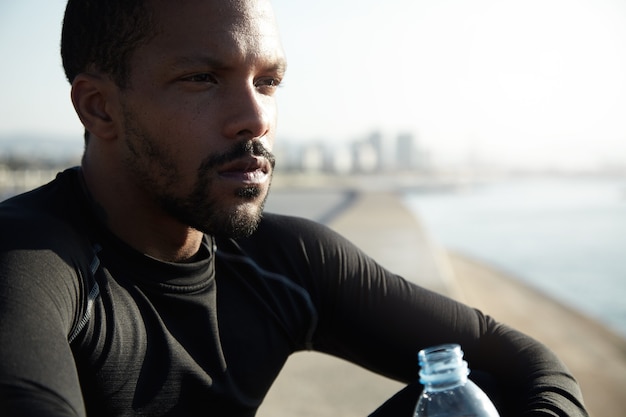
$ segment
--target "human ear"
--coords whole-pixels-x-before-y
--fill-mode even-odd
[[[100,76],[91,74],[81,73],[75,77],[72,83],[71,97],[73,105],[78,116],[85,128],[94,135],[100,138],[108,140],[114,139],[117,135],[117,129],[116,118],[114,117],[113,106],[115,94],[115,86],[113,82]]]

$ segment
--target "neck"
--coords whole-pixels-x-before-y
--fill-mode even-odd
[[[99,216],[112,233],[136,250],[140,252],[160,260],[172,262],[188,262],[198,253],[203,237],[203,233],[179,222],[140,196],[137,191],[127,186],[125,182],[117,182],[114,175],[107,178],[103,173],[107,171],[98,169],[92,165],[88,159],[84,157],[81,169],[86,187],[95,203]]]

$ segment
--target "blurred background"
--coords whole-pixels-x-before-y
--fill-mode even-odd
[[[622,0],[386,0],[319,0],[314,2],[274,0],[289,65],[288,74],[279,94],[280,118],[276,150],[279,160],[276,185],[329,184],[328,179],[343,178],[344,186],[398,191],[407,207],[421,219],[430,234],[443,245],[495,265],[626,335],[626,256],[626,104],[626,3]],[[82,128],[72,109],[58,51],[64,0],[0,0],[0,148],[0,199],[48,180],[61,167],[78,163],[82,149]]]

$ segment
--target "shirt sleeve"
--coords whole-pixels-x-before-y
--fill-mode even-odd
[[[461,345],[473,376],[486,375],[491,384],[482,385],[505,416],[586,416],[579,386],[564,364],[545,346],[538,341],[487,316],[475,309],[409,282],[383,268],[348,241],[332,231],[323,228],[306,235],[316,237],[307,244],[307,255],[313,275],[313,296],[319,312],[319,324],[314,337],[314,348],[343,358],[385,376],[412,384],[418,379],[417,352],[423,348],[445,343],[457,343]]]
[[[0,414],[4,416],[85,416],[79,381],[67,336],[75,322],[80,302],[80,286],[75,263],[71,258],[63,255],[58,243],[48,241],[42,242],[42,236],[33,236],[31,225],[25,229],[22,222],[3,222],[0,242]],[[63,230],[54,230],[54,226],[48,223],[46,232],[55,242],[65,242]]]

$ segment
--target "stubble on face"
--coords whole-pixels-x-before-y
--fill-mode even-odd
[[[212,155],[204,159],[198,170],[195,184],[191,192],[184,198],[171,198],[164,195],[160,200],[161,207],[180,221],[203,232],[219,236],[223,236],[236,238],[249,236],[255,231],[262,217],[263,208],[269,192],[269,183],[265,189],[259,185],[247,185],[234,189],[234,196],[240,204],[229,205],[223,204],[218,197],[212,194],[212,183],[217,167],[249,155],[266,158],[270,163],[273,171],[275,163],[275,157],[262,144],[259,140],[236,142],[228,152]]]
[[[158,140],[139,127],[130,111],[124,110],[124,118],[126,127],[125,142],[129,153],[124,162],[125,167],[141,190],[151,196],[154,202],[160,209],[179,222],[207,234],[236,238],[246,237],[253,233],[260,223],[264,206],[269,190],[275,161],[275,157],[258,139],[234,142],[229,150],[207,156],[198,167],[193,185],[187,194],[181,194],[179,188],[184,182],[177,163],[167,148],[160,146]],[[236,203],[225,203],[213,187],[219,166],[247,156],[253,156],[268,159],[272,169],[267,187],[254,184],[235,188],[232,196],[225,196],[225,201],[235,199]]]

